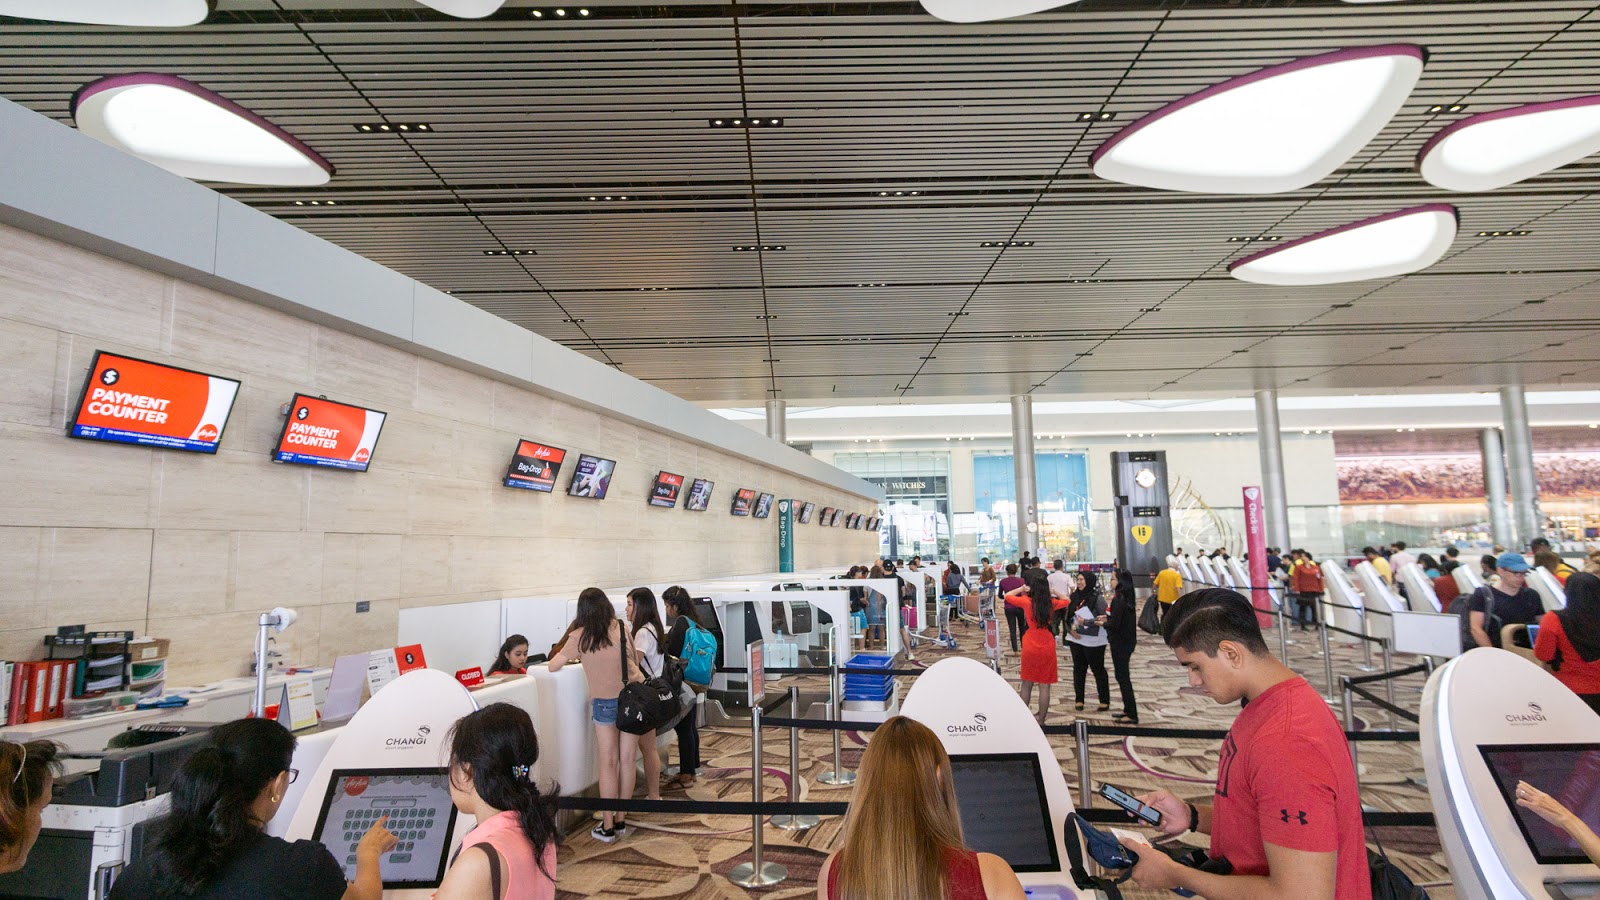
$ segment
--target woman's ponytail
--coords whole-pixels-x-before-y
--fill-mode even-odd
[[[50,793],[52,775],[61,768],[57,760],[58,747],[50,741],[19,743],[0,741],[0,857],[6,856],[23,839],[29,809]]]
[[[452,779],[456,770],[463,767],[470,775],[471,787],[485,803],[497,810],[515,812],[523,831],[534,848],[536,864],[553,880],[554,872],[544,870],[543,854],[546,848],[560,841],[555,815],[554,787],[550,795],[540,791],[533,779],[533,769],[539,756],[538,741],[530,716],[523,708],[496,702],[462,718],[453,725],[449,738]]]

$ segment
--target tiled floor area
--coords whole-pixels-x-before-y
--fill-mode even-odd
[[[559,856],[558,898],[740,898],[754,895],[769,898],[814,897],[816,869],[837,838],[842,818],[824,818],[815,828],[793,833],[769,827],[764,831],[768,858],[788,867],[789,880],[768,890],[746,891],[728,882],[727,871],[750,856],[750,818],[693,814],[631,815],[637,827],[624,839],[608,846],[589,838],[586,827],[570,835]],[[1150,738],[1090,737],[1091,776],[1139,788],[1163,786],[1186,798],[1208,798],[1215,775],[1217,742]],[[1187,687],[1187,679],[1160,640],[1143,635],[1133,662],[1143,727],[1226,728],[1236,712]],[[1382,811],[1429,812],[1417,743],[1366,743],[1359,745],[1364,804]],[[749,799],[750,736],[747,729],[709,729],[702,733],[702,754],[709,769],[688,796],[698,800]],[[1444,883],[1428,890],[1434,900],[1455,900],[1436,835],[1431,828],[1384,828],[1378,835],[1386,850],[1419,883]],[[799,797],[806,800],[849,800],[850,787],[832,788],[815,780],[831,763],[831,736],[821,731],[801,733]],[[763,735],[767,796],[780,800],[788,790],[788,732],[772,728]],[[1092,679],[1087,713],[1073,713],[1070,660],[1062,649],[1062,681],[1053,693],[1051,724],[1068,723],[1077,715],[1110,724],[1110,713],[1095,713]],[[1294,634],[1290,663],[1318,687],[1323,686],[1323,664],[1313,634]],[[981,657],[977,628],[957,629],[958,650],[917,652],[923,665],[953,653]],[[1071,738],[1056,737],[1057,756],[1075,797],[1078,767]],[[1396,703],[1416,711],[1424,678],[1419,675],[1396,680]],[[1363,659],[1358,646],[1334,644],[1335,673],[1355,674]],[[854,768],[868,735],[844,732],[844,765]],[[1357,706],[1358,728],[1388,726],[1388,716],[1373,706]],[[1129,890],[1128,898],[1171,897],[1170,893]],[[802,679],[803,690],[824,690],[819,679]],[[1002,670],[1014,682],[1016,661],[1007,659]],[[1395,669],[1414,663],[1410,657],[1395,657]],[[1276,634],[1267,639],[1276,650]]]

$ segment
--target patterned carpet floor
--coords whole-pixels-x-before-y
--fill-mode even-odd
[[[630,815],[631,832],[613,845],[591,839],[587,821],[569,833],[559,855],[557,900],[643,898],[768,898],[815,897],[817,869],[838,838],[843,818],[823,817],[817,826],[795,833],[768,826],[764,831],[766,859],[786,866],[788,879],[769,889],[745,890],[728,881],[728,871],[751,857],[750,817],[662,813]],[[1139,789],[1166,788],[1183,798],[1210,801],[1220,742],[1176,739],[1090,736],[1091,777]],[[1227,729],[1238,708],[1221,706],[1187,683],[1186,675],[1158,639],[1143,635],[1132,664],[1143,727]],[[1364,804],[1371,809],[1402,812],[1430,812],[1418,743],[1361,743],[1358,749]],[[703,770],[698,784],[687,791],[667,791],[664,798],[749,800],[751,738],[746,728],[706,728],[702,733]],[[1455,900],[1434,828],[1375,828],[1390,857],[1437,900]],[[829,786],[817,778],[832,767],[831,735],[824,731],[802,732],[799,743],[798,800],[848,801],[853,788]],[[787,798],[790,765],[788,731],[770,728],[763,733],[764,794],[772,800]],[[1053,692],[1049,724],[1069,724],[1076,716],[1111,725],[1111,713],[1097,713],[1091,676],[1087,712],[1073,712],[1070,658],[1062,648],[1062,681]],[[1293,633],[1289,664],[1319,688],[1324,688],[1324,665],[1314,633]],[[919,666],[953,654],[982,658],[979,629],[956,627],[957,650],[918,650]],[[1073,796],[1078,797],[1076,751],[1071,737],[1055,736],[1051,740]],[[1335,676],[1359,673],[1364,654],[1353,642],[1332,645]],[[1420,674],[1395,680],[1395,704],[1416,711],[1425,678]],[[842,733],[842,765],[854,770],[870,733]],[[1389,727],[1389,715],[1374,705],[1356,703],[1357,729]],[[805,692],[826,692],[826,679],[805,676],[777,681],[777,691],[797,682]],[[1125,897],[1152,900],[1173,895],[1129,889]],[[1016,684],[1016,659],[1003,658],[1001,671]],[[1395,656],[1396,670],[1416,663],[1413,657]],[[1400,720],[1398,728],[1413,731],[1416,725]],[[1277,651],[1277,636],[1273,631],[1267,641]]]

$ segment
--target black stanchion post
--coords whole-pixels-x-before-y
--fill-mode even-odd
[[[791,803],[798,802],[799,764],[799,729],[790,725],[789,732],[790,766],[788,799]],[[820,820],[817,816],[804,814],[782,814],[771,817],[771,824],[784,831],[797,831],[812,827],[818,824]],[[796,719],[800,718],[798,687],[791,685],[788,692],[789,697],[790,717]]]
[[[1392,706],[1394,702],[1394,695],[1392,671],[1392,653],[1389,639],[1383,639],[1381,645],[1384,672],[1392,676],[1384,680],[1387,701]],[[1397,720],[1394,711],[1389,709],[1389,731],[1398,730]]]
[[[1344,728],[1347,733],[1354,731],[1355,720],[1353,710],[1353,698],[1352,685],[1347,677],[1343,681],[1343,708]],[[1358,753],[1357,742],[1348,741],[1359,790],[1361,770]]]
[[[829,718],[836,722],[840,720],[842,710],[838,653],[835,638],[835,629],[830,628],[827,633],[829,637],[829,698],[828,710]],[[855,772],[841,768],[841,743],[840,730],[836,728],[831,730],[833,769],[820,774],[817,779],[821,783],[831,785],[852,785],[856,779]]]
[[[1289,663],[1287,631],[1285,625],[1285,615],[1286,595],[1281,594],[1277,606],[1277,620],[1280,643],[1280,659],[1286,667]],[[1269,590],[1269,597],[1272,595]]]
[[[1078,773],[1080,784],[1080,808],[1089,809],[1092,805],[1091,773],[1089,755],[1088,728],[1088,720],[1078,718],[1073,723],[1078,759]]]
[[[1328,616],[1328,608],[1324,605],[1319,603],[1319,625],[1320,639],[1325,671],[1325,696],[1331,703],[1335,698],[1335,686],[1327,622]]]

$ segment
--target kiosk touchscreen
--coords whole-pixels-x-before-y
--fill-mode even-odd
[[[385,889],[438,888],[446,869],[451,836],[457,813],[451,799],[446,767],[394,769],[337,769],[331,774],[312,838],[326,846],[343,869],[347,880],[356,880],[356,849],[367,829],[382,816],[389,816],[385,825],[400,841],[382,858],[381,868]]]
[[[972,851],[993,853],[1003,859],[1018,873],[1059,872],[1061,868],[1038,755],[1034,753],[979,753],[950,755],[964,839]]]
[[[1518,781],[1523,781],[1548,794],[1579,817],[1593,830],[1600,832],[1600,743],[1526,745],[1520,744],[1482,745],[1478,748],[1507,806],[1536,862],[1546,865],[1588,863],[1588,857],[1568,833],[1552,825],[1533,812],[1516,804],[1515,792]]]

